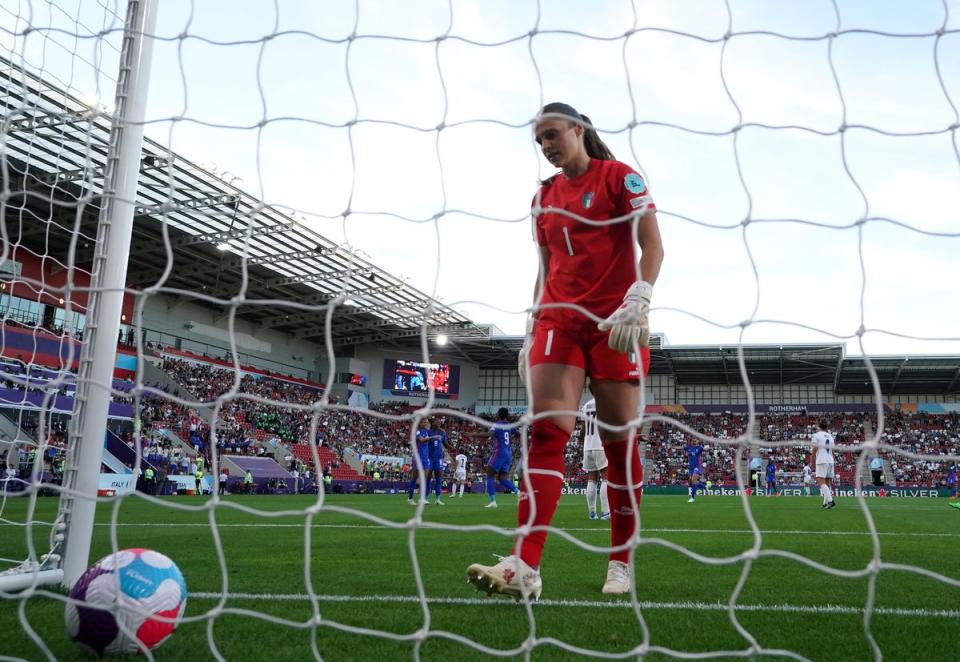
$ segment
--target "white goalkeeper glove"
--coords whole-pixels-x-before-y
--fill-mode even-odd
[[[650,334],[648,318],[649,305],[652,297],[652,285],[644,281],[639,281],[633,283],[627,291],[619,308],[597,326],[600,331],[609,331],[608,346],[618,352],[623,353],[630,353],[635,346],[648,347]]]
[[[521,383],[526,385],[527,381],[528,362],[530,351],[533,345],[533,333],[535,322],[533,318],[529,317],[526,324],[526,333],[524,342],[518,356],[518,371]]]

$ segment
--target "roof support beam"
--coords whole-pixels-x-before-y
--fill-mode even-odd
[[[842,351],[839,357],[834,371],[833,388],[833,394],[837,394],[842,368],[844,357]]]
[[[419,325],[423,319],[425,312],[430,311],[429,323],[434,325],[445,324],[466,324],[473,325],[473,322],[465,322],[451,321],[456,320],[457,312],[445,307],[438,310],[432,305],[432,301],[428,299],[415,299],[384,305],[377,305],[352,308],[352,312],[356,314],[390,311],[395,314],[393,317],[370,323],[362,322],[335,327],[334,333],[353,330],[362,331],[375,326],[388,326],[402,323],[406,321],[411,321]],[[306,328],[294,334],[296,338],[314,337],[324,334],[323,327],[315,324],[313,328]],[[395,315],[403,309],[408,310],[416,305],[423,308],[407,315]],[[350,311],[349,306],[344,309]]]
[[[293,276],[283,276],[269,279],[262,281],[264,287],[274,287],[286,285],[301,284],[323,282],[333,280],[345,280],[355,277],[363,277],[371,275],[375,272],[371,269],[364,269],[348,271],[326,272],[313,274]]]
[[[429,334],[444,333],[461,330],[475,325],[471,322],[461,322],[463,323],[450,324],[439,326],[429,326],[425,329],[418,327],[414,329],[409,329],[392,331],[378,332],[370,334],[337,339],[334,339],[334,347],[341,347],[349,345],[369,343],[369,342],[388,341],[403,338],[415,337],[425,333]]]
[[[887,393],[892,394],[894,390],[902,372],[909,359],[908,357],[904,357],[899,366]]]
[[[816,373],[812,373],[809,375],[803,375],[783,382],[783,385],[815,383],[821,383],[829,381],[829,377],[833,374],[833,370],[829,368],[825,368]],[[822,375],[824,378],[821,382],[817,382],[816,378]]]
[[[677,374],[670,352],[666,349],[662,349],[663,357],[667,364],[670,370],[670,375],[672,375],[674,379],[675,386],[679,382]]]
[[[337,246],[324,247],[318,246],[315,248],[296,252],[273,255],[255,256],[244,257],[242,256],[232,256],[224,262],[231,268],[239,268],[245,261],[247,265],[275,264],[285,262],[314,258],[335,254],[341,249]]]
[[[341,334],[356,331],[364,331],[372,329],[398,325],[408,321],[412,321],[416,320],[418,325],[423,316],[421,312],[417,312],[416,314],[405,316],[396,317],[388,319],[334,324],[331,328],[331,334]],[[296,337],[300,338],[324,335],[325,327],[322,325],[311,324],[308,328],[303,329],[295,334]],[[366,312],[366,309],[357,309],[358,313]]]
[[[249,257],[244,260],[243,256],[227,255],[219,261],[209,260],[205,262],[198,263],[191,258],[191,264],[176,268],[176,274],[181,275],[195,277],[219,273],[226,270],[233,271],[240,271],[245,260],[248,266],[254,266],[262,264],[271,264],[325,256],[336,252],[336,247],[317,249],[273,256]],[[142,269],[128,273],[128,283],[137,283],[144,279],[156,278],[157,269]]]
[[[170,277],[178,277],[195,279],[200,283],[202,276],[219,273],[218,264],[214,257],[201,253],[192,252],[178,254],[181,258],[189,262],[185,264],[176,262],[176,256]],[[141,284],[155,284],[166,266],[149,266],[128,272],[126,285],[131,286]]]
[[[93,167],[49,173],[42,178],[45,183],[52,185],[90,179],[102,179],[104,175],[105,165],[97,165]],[[140,173],[150,170],[168,168],[173,164],[173,158],[151,155],[141,157]]]
[[[267,289],[289,285],[309,284],[337,280],[346,280],[355,276],[363,276],[375,273],[370,269],[362,271],[344,272],[321,273],[302,276],[280,277],[264,279],[249,279],[247,290],[256,289]],[[239,290],[239,283],[208,291],[207,294],[218,298],[233,294]],[[338,296],[338,292],[322,293],[327,299]],[[369,310],[372,308],[365,308],[362,310]]]
[[[247,293],[255,289],[260,290],[291,285],[318,283],[334,280],[346,280],[350,277],[372,273],[371,269],[365,273],[351,272],[348,277],[347,272],[322,273],[304,276],[278,277],[266,279],[248,275]],[[175,267],[173,273],[178,277],[193,277],[220,271],[209,267],[192,268],[188,267],[183,269]],[[209,296],[220,298],[235,295],[239,290],[240,282],[210,290],[204,292]],[[144,278],[151,279],[157,275],[160,270],[143,270],[133,273],[127,280],[129,286],[141,282]],[[339,291],[320,293],[311,299],[297,299],[298,303],[312,303],[321,304],[339,295]],[[378,287],[352,291],[353,294],[383,292],[385,288]],[[368,307],[362,311],[373,309]]]
[[[778,380],[780,388],[780,395],[781,401],[783,401],[784,391],[783,371],[784,353],[783,346],[780,346],[779,355],[779,375]]]
[[[327,310],[321,310],[312,312],[281,316],[272,321],[259,324],[261,329],[268,329],[291,325],[298,325],[318,321],[326,322]],[[326,303],[336,298],[369,295],[377,295],[400,290],[400,286],[389,286],[387,287],[372,287],[349,290],[343,290],[325,295],[326,299],[321,303]],[[356,323],[357,330],[370,328],[371,324]],[[388,320],[386,324],[394,324],[396,320]],[[364,312],[366,308],[358,308],[358,312]],[[338,331],[335,327],[334,332]]]
[[[88,110],[84,112],[68,112],[60,113],[40,111],[22,119],[10,121],[7,126],[7,134],[19,131],[35,132],[38,128],[47,128],[66,125],[92,122],[96,117],[96,112]]]
[[[953,390],[956,385],[960,382],[960,367],[958,367],[951,381],[948,385],[943,394],[950,394]]]
[[[135,216],[152,216],[225,205],[233,207],[235,211],[240,201],[240,195],[222,194],[224,195],[208,195],[181,202],[165,202],[154,205],[143,205],[135,207]]]
[[[218,232],[210,232],[193,235],[184,234],[170,239],[170,247],[174,248],[202,244],[218,244],[233,240],[244,240],[248,235],[252,238],[289,232],[295,229],[295,222],[269,226],[261,226],[250,230],[246,229]],[[131,252],[166,252],[166,242],[154,240],[141,240],[132,245]]]

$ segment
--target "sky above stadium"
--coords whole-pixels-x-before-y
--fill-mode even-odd
[[[240,187],[271,204],[296,210],[310,226],[481,322],[492,322],[508,333],[521,333],[537,269],[528,211],[538,180],[553,173],[532,142],[531,121],[544,101],[564,100],[590,116],[616,157],[645,173],[657,206],[667,257],[654,293],[652,328],[674,344],[735,344],[747,319],[743,340],[750,343],[835,342],[865,326],[864,346],[870,354],[960,353],[960,168],[955,127],[960,99],[960,31],[960,0],[948,0],[947,33],[938,42],[933,36],[884,36],[867,32],[930,35],[945,24],[944,2],[934,0],[906,3],[883,0],[730,0],[730,15],[722,0],[644,1],[470,0],[414,2],[166,0],[160,3],[146,134],[196,162],[230,173]],[[56,0],[51,7],[34,6],[33,26],[55,26],[22,38],[0,35],[4,53],[50,73],[91,99],[98,93],[90,63],[100,63],[100,97],[111,99],[119,34],[77,40],[72,35],[119,29],[112,0]],[[26,15],[22,3],[0,0],[0,28],[22,31]],[[842,29],[861,31],[825,39],[838,28]]]

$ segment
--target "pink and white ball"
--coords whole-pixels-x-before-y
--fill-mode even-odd
[[[99,656],[132,654],[157,648],[174,632],[177,623],[169,619],[179,619],[186,608],[187,592],[182,573],[173,561],[165,555],[151,550],[137,548],[123,550],[103,558],[85,572],[71,590],[70,597],[84,604],[67,603],[65,616],[68,633],[78,646]]]

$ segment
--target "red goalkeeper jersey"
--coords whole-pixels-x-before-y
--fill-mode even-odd
[[[621,303],[625,292],[636,279],[636,243],[630,220],[592,225],[550,210],[561,209],[593,221],[606,221],[638,212],[645,213],[656,209],[642,177],[627,165],[617,161],[591,159],[587,172],[571,179],[559,173],[542,185],[539,195],[542,211],[535,219],[535,239],[539,245],[547,247],[551,254],[542,303],[576,303],[601,318],[612,313]],[[540,312],[539,319],[570,317],[571,309],[547,309]]]

